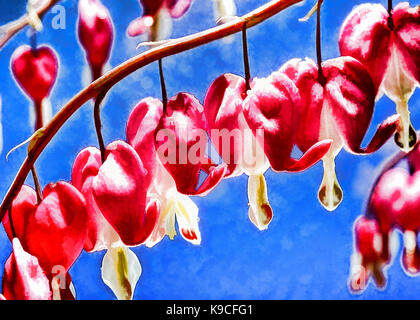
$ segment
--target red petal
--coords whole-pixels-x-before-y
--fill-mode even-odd
[[[38,262],[37,258],[24,251],[18,239],[16,237],[13,241],[13,252],[6,262],[2,282],[2,288],[4,296],[7,300],[51,300],[51,293],[48,279]]]
[[[17,237],[22,241],[26,233],[27,235],[28,222],[31,216],[33,216],[36,209],[37,203],[37,196],[35,190],[27,185],[23,185],[17,196],[16,196],[10,209],[9,209],[12,215],[12,219],[13,227],[15,231]],[[9,221],[9,211],[5,215],[3,219],[3,224],[10,241],[13,239],[10,222]]]
[[[51,273],[55,266],[61,266],[67,271],[80,254],[82,250],[86,234],[87,212],[85,199],[77,189],[68,183],[64,182],[58,182],[46,186],[43,193],[43,200],[36,209],[35,214],[28,219],[26,232],[23,244],[24,248],[39,259],[39,263],[47,274]]]
[[[202,186],[198,186],[200,172],[203,166],[206,168],[208,159],[206,155],[201,153],[198,155],[194,152],[197,145],[203,144],[205,150],[199,150],[203,151],[207,150],[207,124],[204,116],[203,107],[197,99],[191,95],[186,93],[180,93],[168,101],[167,109],[158,127],[155,144],[162,162],[175,181],[178,191],[183,194],[192,195],[208,192],[212,188],[220,181],[219,176],[222,169],[224,173],[226,169],[224,165],[219,166],[217,171],[207,176]],[[164,137],[163,142],[159,135],[164,132]],[[164,153],[168,149],[168,154]]]
[[[41,103],[43,99],[48,96],[56,80],[58,68],[58,59],[56,53],[51,48],[44,46],[34,49],[26,45],[24,45],[17,48],[13,54],[11,60],[11,69],[15,78],[24,91],[37,103]]]
[[[239,117],[242,112],[242,104],[246,94],[245,80],[241,77],[231,74],[224,74],[216,79],[211,85],[208,90],[204,102],[204,110],[209,128],[210,135],[213,144],[224,161],[228,166],[228,170],[226,176],[230,176],[237,169],[242,153],[243,145],[242,132],[244,127],[240,124]],[[230,138],[229,143],[226,142],[226,136]],[[229,145],[229,149],[225,148]]]
[[[97,206],[92,193],[92,183],[94,178],[98,173],[99,169],[102,164],[100,151],[97,148],[89,147],[82,150],[77,156],[73,165],[72,174],[72,183],[84,196],[86,200],[88,214],[87,235],[84,247],[87,252],[93,250],[101,234],[104,218]]]
[[[291,96],[299,97],[298,90],[290,79],[281,73],[277,73],[270,78],[253,80],[252,89],[248,92],[248,96],[245,100],[243,105],[245,117],[249,126],[252,130],[260,145],[264,147],[264,151],[274,171],[282,171],[287,169],[295,138],[296,122],[300,106],[295,104],[294,100]],[[256,131],[260,129],[263,133],[263,137]]]
[[[305,170],[315,164],[324,157],[324,156],[329,150],[333,142],[334,141],[330,139],[326,139],[319,142],[315,144],[311,147],[303,154],[301,158],[297,160],[292,158],[290,160],[290,165],[286,170],[290,172],[297,172]]]
[[[304,152],[305,152],[319,141],[320,125],[321,113],[323,105],[324,90],[317,80],[318,76],[318,70],[316,64],[308,58],[304,60],[298,59],[293,59],[284,64],[281,68],[280,71],[287,75],[295,84],[299,90],[301,98],[301,108],[296,140],[296,145]]]
[[[388,13],[382,5],[376,4],[363,4],[356,7],[349,15],[344,22],[341,28],[339,38],[339,43],[340,51],[343,56],[351,56],[363,63],[369,72],[373,80],[375,87],[376,92],[381,83],[386,71],[391,53],[390,48],[390,35],[391,31],[388,27]]]
[[[126,135],[128,143],[133,147],[141,158],[143,164],[151,177],[153,176],[157,161],[154,140],[155,132],[163,113],[163,106],[160,100],[153,98],[144,98],[133,109],[127,121],[126,130]]]
[[[106,159],[92,183],[93,194],[98,207],[104,216],[119,235],[122,241],[127,245],[138,245],[148,236],[144,227],[145,223],[146,195],[150,180],[146,178],[147,172],[144,168],[139,157],[133,148],[128,144],[122,141],[116,141],[107,146],[106,152]]]
[[[350,57],[342,57],[326,61],[323,66],[323,72],[326,78],[325,94],[331,114],[336,128],[343,139],[346,146],[353,152],[363,151],[360,146],[369,126],[373,113],[375,101],[375,90],[371,79],[368,73],[361,63]],[[385,140],[381,141],[381,139],[375,140],[375,147],[379,147],[377,141],[384,143],[389,136],[384,136]],[[381,127],[387,133],[392,126],[385,125]]]
[[[398,4],[394,9],[393,14],[393,19],[395,27],[393,35],[395,35],[394,40],[400,53],[400,57],[404,66],[405,71],[419,84],[420,80],[420,7],[418,6],[410,9],[408,2]]]

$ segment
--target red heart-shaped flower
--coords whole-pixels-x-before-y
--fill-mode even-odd
[[[26,45],[24,45],[17,48],[13,54],[11,60],[11,69],[14,76],[21,87],[35,103],[41,103],[43,99],[47,97],[53,86],[57,76],[58,64],[58,60],[56,54],[50,47],[44,46],[37,48],[32,48]]]
[[[35,190],[28,186],[23,186],[12,204],[11,211],[12,223],[10,223],[8,214],[5,215],[3,222],[7,233],[10,239],[12,239],[12,226],[17,237],[20,240],[25,251],[38,258],[39,263],[47,275],[50,275],[54,269],[60,266],[68,270],[82,251],[86,233],[87,212],[85,199],[79,191],[67,182],[58,182],[46,186],[43,192],[43,200],[38,204]]]

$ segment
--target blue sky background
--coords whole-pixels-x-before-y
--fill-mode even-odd
[[[352,295],[347,288],[350,259],[353,249],[352,227],[355,218],[363,212],[370,185],[381,162],[398,149],[390,142],[374,155],[360,157],[341,152],[336,161],[338,178],[344,191],[344,200],[338,209],[332,213],[325,211],[318,202],[316,195],[322,176],[322,163],[318,164],[309,170],[298,174],[274,173],[269,170],[266,174],[269,198],[274,211],[274,218],[267,231],[259,232],[249,220],[247,213],[247,176],[225,180],[206,198],[193,197],[200,210],[201,246],[193,246],[178,236],[172,241],[167,238],[153,248],[139,247],[134,249],[142,264],[143,272],[134,295],[135,299],[419,299],[420,278],[411,278],[404,273],[400,264],[400,246],[393,264],[388,270],[388,285],[384,291],[377,290],[371,283],[362,295]],[[305,23],[297,22],[313,5],[315,1],[306,1],[289,9],[248,31],[251,71],[253,76],[266,77],[290,58],[299,57],[315,58],[315,17]],[[166,83],[170,97],[182,90],[196,95],[202,102],[207,88],[215,77],[225,72],[243,74],[241,38],[238,34],[230,46],[218,41],[164,60]],[[15,48],[29,42],[26,30],[19,34],[0,51],[0,94],[3,100],[2,116],[4,147],[0,157],[0,197],[4,196],[25,156],[25,147],[12,154],[6,163],[5,153],[31,135],[32,129],[29,120],[30,103],[12,78],[9,68],[10,58]],[[83,71],[86,67],[84,55],[76,39],[77,0],[67,0],[59,2],[66,8],[66,30],[51,29],[52,12],[44,16],[44,30],[38,36],[39,44],[48,43],[57,51],[60,61],[58,80],[51,95],[53,111],[57,112],[73,95],[83,88]],[[69,180],[72,164],[78,151],[87,146],[97,144],[92,117],[91,104],[87,104],[77,112],[55,137],[36,163],[41,184],[59,180]],[[124,137],[125,122],[130,111],[140,99],[149,96],[160,97],[160,88],[156,62],[130,75],[112,89],[102,110],[105,143]],[[129,39],[125,32],[128,23],[142,13],[137,0],[101,0],[109,9],[114,21],[116,34],[110,65],[115,66],[138,53],[135,48],[141,38]],[[100,267],[104,251],[92,254],[83,253],[70,271],[79,299],[115,299],[113,293],[101,280]],[[337,41],[340,25],[352,8],[363,1],[326,0],[322,7],[323,59],[339,56]],[[185,17],[174,22],[173,36],[177,37],[199,31],[214,25],[211,0],[195,0],[191,9]],[[0,0],[0,25],[16,18],[24,12],[26,1]],[[372,137],[376,125],[395,111],[393,103],[384,96],[378,101],[372,124],[365,141]],[[3,272],[3,265],[11,251],[11,244],[0,227],[0,277]],[[420,94],[418,88],[410,102],[413,124],[416,129],[420,128]],[[236,0],[239,15],[244,14],[268,1],[262,0]]]

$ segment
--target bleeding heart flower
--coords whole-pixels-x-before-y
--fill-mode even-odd
[[[2,288],[5,300],[51,300],[52,296],[48,278],[38,263],[38,259],[25,251],[22,247],[18,238],[14,238],[12,241],[13,245],[13,252],[6,262],[2,282]]]
[[[3,219],[5,230],[12,241],[12,228],[16,236],[21,242],[25,251],[38,258],[40,266],[49,277],[58,266],[67,271],[81,253],[86,234],[86,224],[87,216],[85,199],[79,191],[67,182],[59,182],[45,186],[43,193],[43,200],[38,204],[35,190],[28,186],[24,185],[13,202],[10,215],[12,218],[12,224],[9,220],[9,213]]]
[[[118,299],[132,299],[135,287],[141,273],[141,266],[137,256],[125,245],[140,245],[150,236],[158,220],[159,214],[159,204],[155,201],[147,201],[146,194],[151,181],[150,173],[144,169],[143,164],[135,150],[129,145],[122,141],[115,141],[106,148],[106,161],[102,164],[100,151],[96,148],[90,147],[86,148],[79,153],[73,165],[72,182],[83,194],[86,198],[89,216],[88,227],[88,235],[85,244],[85,249],[89,251],[107,250],[102,263],[102,279],[113,291]]]
[[[299,90],[302,101],[301,118],[297,131],[296,144],[304,152],[319,141],[325,139],[330,139],[334,141],[327,154],[323,157],[324,175],[322,183],[318,193],[318,197],[322,205],[328,210],[333,211],[342,200],[342,190],[338,183],[335,172],[335,158],[343,147],[349,152],[356,154],[366,154],[374,152],[384,144],[395,131],[399,122],[399,118],[396,114],[382,122],[367,147],[362,148],[361,144],[370,124],[374,109],[375,89],[369,74],[360,62],[350,57],[342,57],[325,61],[322,65],[323,79],[320,79],[317,65],[310,59],[293,59],[287,62],[280,70],[293,80]]]
[[[90,66],[92,75],[92,81],[97,79],[102,75],[103,67],[109,58],[113,40],[113,23],[108,9],[98,0],[79,0],[79,11],[78,34],[80,42],[86,52],[86,57]]]
[[[37,129],[42,127],[45,120],[43,116],[49,111],[45,109],[51,106],[47,103],[45,103],[54,84],[57,77],[58,67],[58,59],[56,53],[50,47],[44,46],[36,48],[32,48],[26,45],[24,45],[17,48],[14,52],[11,59],[11,68],[13,75],[20,86],[23,90],[30,98],[34,103],[36,118],[35,128]]]
[[[163,40],[170,36],[172,27],[172,18],[180,18],[190,7],[192,0],[140,0],[140,2],[143,7],[143,15],[140,17],[132,21],[128,27],[127,31],[128,35],[132,37],[147,33],[150,40],[153,41]]]
[[[86,200],[88,211],[87,236],[85,241],[84,248],[86,251],[91,252],[107,249],[113,244],[121,243],[118,235],[114,229],[104,217],[102,213],[97,206],[93,195],[92,184],[94,179],[97,175],[102,164],[100,151],[96,148],[92,147],[88,147],[79,152],[74,162],[72,172],[72,184],[82,193]]]
[[[385,231],[394,227],[399,229],[404,235],[404,250],[402,259],[405,270],[411,274],[417,274],[420,270],[420,252],[417,243],[417,235],[420,230],[420,172],[416,172],[412,175],[402,168],[393,168],[385,173],[381,178],[373,191],[369,206],[369,210],[376,218],[381,229]]]
[[[226,170],[226,165],[215,165],[206,155],[206,151],[208,146],[207,123],[203,111],[203,107],[197,99],[191,95],[186,93],[180,93],[168,101],[166,109],[155,131],[155,146],[161,162],[174,179],[179,192],[188,195],[199,195],[203,196],[207,194],[222,180]],[[199,185],[200,174],[202,171],[208,175],[203,182]]]
[[[204,154],[197,155],[196,145],[206,148],[207,142],[206,126],[200,114],[201,106],[197,100],[188,94],[179,94],[178,96],[168,101],[167,111],[163,112],[163,103],[157,99],[149,98],[141,100],[131,113],[127,122],[127,139],[139,155],[145,155],[145,166],[152,176],[152,183],[149,189],[148,197],[159,201],[161,210],[159,222],[146,244],[151,246],[162,240],[166,233],[171,239],[176,235],[175,226],[175,218],[176,216],[182,238],[194,244],[198,244],[202,241],[198,225],[198,208],[186,194],[204,195],[211,191],[221,180],[226,170],[224,166],[212,165]],[[210,173],[202,184],[198,186],[200,170]],[[197,136],[201,138],[201,145],[200,140],[195,140]],[[165,151],[159,153],[157,149]],[[161,162],[165,160],[165,165]]]
[[[340,51],[342,55],[351,56],[363,63],[370,74],[377,90],[379,89],[378,98],[383,92],[396,103],[397,111],[400,115],[401,119],[397,135],[394,137],[397,143],[403,150],[408,151],[413,147],[416,141],[416,135],[411,123],[408,102],[415,88],[420,82],[420,6],[411,9],[407,1],[397,5],[392,12],[391,16],[381,4],[363,4],[354,8],[342,25],[339,38]]]
[[[386,279],[383,272],[384,266],[390,261],[389,244],[389,234],[381,232],[379,225],[375,219],[372,219],[365,216],[361,216],[356,220],[354,229],[355,245],[355,252],[352,257],[350,272],[350,289],[355,292],[363,291],[367,286],[370,277],[372,276],[375,282],[378,287],[384,287],[386,283]]]
[[[298,160],[291,158],[292,149],[295,142],[295,132],[298,124],[300,111],[300,98],[298,90],[290,79],[279,72],[275,72],[269,78],[254,79],[251,84],[251,89],[247,92],[244,78],[231,74],[222,75],[213,82],[206,95],[204,107],[212,141],[220,155],[226,163],[228,167],[227,177],[239,175],[244,172],[249,176],[248,187],[248,196],[250,203],[249,216],[252,222],[261,230],[266,229],[272,218],[272,211],[267,198],[266,182],[263,174],[270,166],[276,171],[301,171],[316,163],[328,150],[332,141],[326,140],[315,144]]]
[[[73,170],[73,181],[84,193],[88,200],[88,208],[91,224],[91,247],[104,245],[108,247],[112,239],[99,239],[107,233],[113,236],[113,233],[100,217],[102,215],[116,232],[124,244],[129,246],[138,245],[144,242],[152,231],[158,218],[159,209],[156,203],[146,201],[147,192],[151,179],[143,166],[141,159],[132,147],[123,141],[115,141],[106,147],[105,160],[102,165],[97,151],[93,148],[84,149],[77,157]]]

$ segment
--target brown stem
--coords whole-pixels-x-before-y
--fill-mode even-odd
[[[388,13],[389,15],[387,21],[388,26],[392,31],[394,28],[394,26],[392,14],[393,6],[393,2],[392,0],[388,0]]]
[[[167,106],[167,102],[168,100],[166,86],[164,76],[162,63],[162,59],[159,59],[158,62],[159,68],[159,72],[161,88],[162,102],[163,106],[163,110],[165,113]]]
[[[36,192],[37,196],[37,203],[39,204],[41,203],[43,199],[42,192],[39,181],[36,171],[34,166],[32,166],[31,170],[34,182]]]
[[[29,171],[33,164],[57,132],[66,122],[84,103],[93,98],[105,88],[109,89],[117,83],[135,71],[153,62],[168,56],[174,55],[200,46],[236,33],[241,31],[245,23],[248,29],[262,22],[294,4],[301,2],[303,0],[273,0],[251,12],[230,22],[198,33],[170,41],[160,46],[151,49],[128,60],[111,70],[74,96],[53,118],[43,129],[43,133],[37,138],[20,168],[0,207],[0,221],[23,184]]]
[[[12,207],[11,205],[8,211],[8,216],[10,229],[12,234],[12,238],[16,238],[16,233],[13,222],[12,215]]]
[[[5,34],[0,36],[0,49],[16,34],[29,24],[28,15],[26,14],[18,19],[0,27],[0,33]],[[40,18],[52,7],[60,0],[51,0],[47,2],[37,10],[37,13]]]
[[[35,131],[43,127],[43,114],[42,105],[42,101],[36,101],[34,102],[35,116],[35,124],[34,131]]]
[[[325,78],[322,69],[322,59],[321,40],[321,36],[320,15],[320,11],[323,0],[318,0],[317,7],[317,15],[316,36],[316,52],[317,56],[318,72],[318,79],[321,85],[324,86],[325,84]]]
[[[104,140],[102,134],[102,126],[100,114],[100,106],[107,92],[107,90],[105,90],[98,94],[98,95],[95,100],[94,105],[94,116],[95,128],[97,136],[99,148],[101,153],[101,156],[102,164],[105,160],[105,147]]]
[[[248,53],[247,34],[247,28],[246,23],[244,23],[242,31],[242,36],[243,54],[244,70],[245,76],[246,90],[250,90],[251,89],[250,84],[250,73],[249,58]]]

